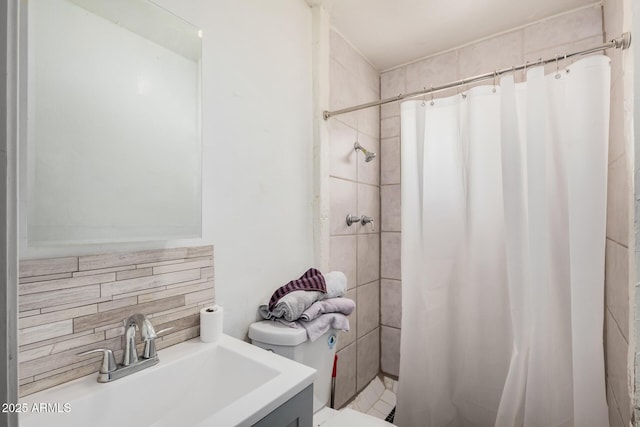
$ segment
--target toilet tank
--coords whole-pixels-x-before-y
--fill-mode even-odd
[[[252,344],[316,369],[316,376],[314,380],[314,413],[326,406],[330,398],[332,369],[337,342],[337,335],[335,330],[331,329],[314,342],[308,340],[306,330],[302,328],[292,328],[279,322],[267,320],[251,324],[249,328],[249,334]]]

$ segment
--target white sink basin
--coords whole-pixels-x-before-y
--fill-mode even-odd
[[[31,409],[35,403],[58,403],[62,411],[64,403],[71,404],[68,413],[35,413],[31,411],[20,415],[20,427],[129,426],[173,427],[178,426],[250,426],[311,384],[315,373],[313,369],[228,336],[224,335],[217,344],[205,344],[196,339],[159,351],[160,364],[110,383],[102,384],[96,382],[95,374],[23,398],[19,401]]]

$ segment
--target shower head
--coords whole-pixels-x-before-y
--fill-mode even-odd
[[[365,154],[365,162],[369,162],[375,158],[376,157],[376,153],[367,150],[363,147],[356,141],[354,144],[354,149],[356,152],[360,150],[361,151]]]

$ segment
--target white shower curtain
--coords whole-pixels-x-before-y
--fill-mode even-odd
[[[559,73],[544,75],[543,66],[528,70],[525,83],[514,83],[513,76],[502,77],[499,87],[485,86],[473,88],[463,97],[459,95],[430,102],[414,101],[402,103],[402,322],[400,370],[396,424],[401,427],[601,427],[609,425],[605,395],[603,341],[605,223],[610,70],[608,57],[599,55],[582,59]]]

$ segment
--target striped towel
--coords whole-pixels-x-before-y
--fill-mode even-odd
[[[298,279],[289,282],[276,290],[271,297],[268,306],[269,311],[273,311],[277,302],[284,296],[289,293],[296,290],[311,291],[319,291],[326,294],[326,282],[321,272],[314,268],[310,268]]]

